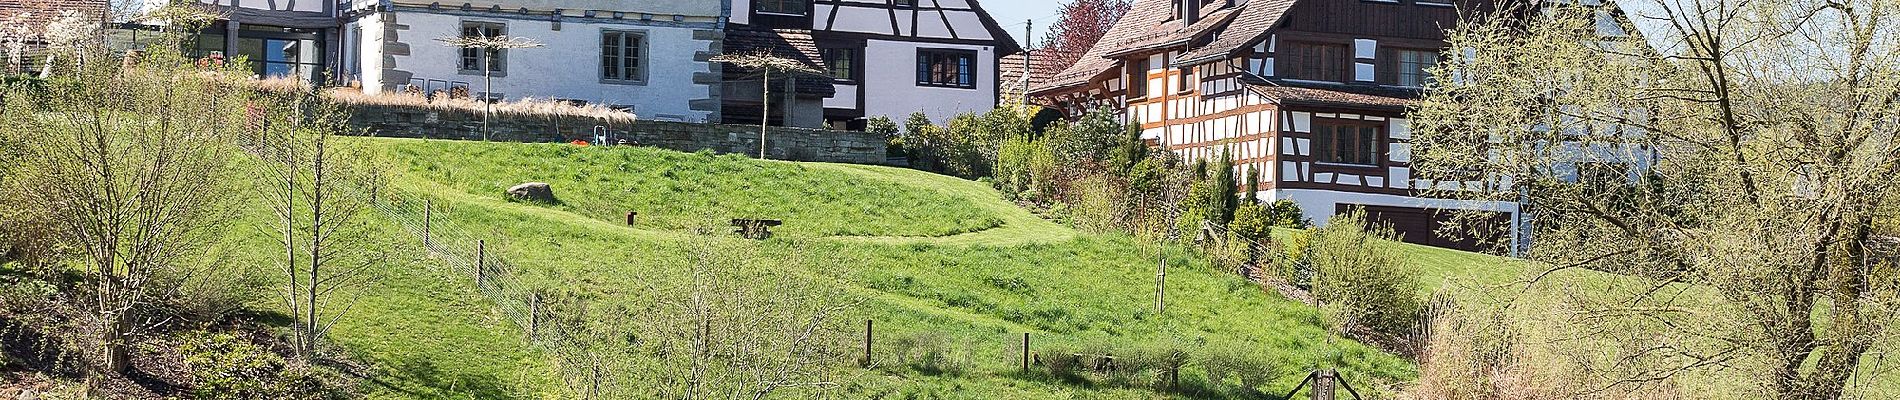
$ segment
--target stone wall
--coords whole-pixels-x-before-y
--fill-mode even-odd
[[[595,141],[596,127],[600,127],[608,137],[608,144],[625,140],[628,144],[691,152],[706,150],[757,156],[759,149],[759,130],[757,126],[647,121],[628,123],[605,123],[588,117],[551,117],[506,115],[496,114],[491,121],[488,140],[531,143],[546,142]],[[383,106],[362,106],[351,109],[350,125],[368,136],[468,140],[482,140],[482,119],[479,112]],[[866,133],[795,128],[771,127],[767,136],[767,154],[770,159],[865,164],[886,164],[886,140],[879,135]]]

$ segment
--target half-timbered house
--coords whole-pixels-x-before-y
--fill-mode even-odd
[[[959,113],[988,111],[997,105],[1001,83],[1000,60],[1022,49],[975,0],[733,0],[729,31],[809,30],[824,61],[826,73],[834,82],[834,93],[823,99],[823,118],[828,126],[861,129],[867,118],[881,116],[899,120],[920,111],[940,123]]]
[[[1424,180],[1412,174],[1407,109],[1420,95],[1420,87],[1435,78],[1427,72],[1447,46],[1443,31],[1457,22],[1459,7],[1486,7],[1482,0],[1137,0],[1132,9],[1081,61],[1031,90],[1041,103],[1074,115],[1099,107],[1116,108],[1156,146],[1195,160],[1231,154],[1242,177],[1258,173],[1259,199],[1296,201],[1312,221],[1323,224],[1332,216],[1352,208],[1364,209],[1376,220],[1392,223],[1407,241],[1444,247],[1475,248],[1475,241],[1451,239],[1435,234],[1444,219],[1439,211],[1455,209],[1493,212],[1500,224],[1517,225],[1519,204],[1507,201],[1477,202],[1422,197],[1422,189],[1475,187],[1480,182]]]

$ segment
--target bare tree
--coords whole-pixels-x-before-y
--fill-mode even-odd
[[[1892,239],[1900,169],[1900,50],[1900,4],[1889,0],[1788,0],[1754,1],[1657,0],[1602,7],[1544,5],[1543,9],[1513,8],[1475,17],[1451,33],[1448,63],[1433,72],[1440,78],[1413,115],[1416,176],[1436,182],[1432,195],[1464,199],[1526,201],[1534,227],[1527,255],[1549,266],[1532,284],[1565,269],[1586,268],[1634,276],[1637,283],[1566,294],[1567,320],[1586,346],[1574,352],[1596,384],[1585,391],[1634,390],[1690,373],[1716,371],[1750,376],[1775,399],[1840,399],[1876,342],[1888,337],[1900,304],[1900,272],[1896,272]]]
[[[0,135],[18,141],[20,158],[9,180],[21,206],[47,211],[52,239],[71,251],[73,260],[87,266],[96,313],[98,364],[106,372],[123,372],[129,364],[128,343],[153,321],[144,320],[141,310],[150,306],[153,277],[205,254],[217,237],[216,224],[224,219],[233,139],[243,124],[245,93],[234,72],[197,70],[172,46],[156,45],[132,66],[108,61],[103,46],[91,42],[71,48],[88,56],[71,57],[55,70],[67,77],[50,83],[43,102],[7,101]],[[182,43],[182,30],[167,30],[161,43]]]
[[[471,49],[483,52],[482,67],[484,82],[484,94],[481,100],[484,104],[483,123],[483,141],[489,140],[489,122],[493,104],[497,99],[493,99],[492,80],[492,69],[500,58],[503,51],[511,49],[539,48],[544,45],[530,38],[510,37],[505,35],[489,36],[484,31],[474,36],[447,37],[435,39],[450,47],[461,49]]]
[[[388,256],[369,225],[372,196],[384,183],[372,156],[359,149],[341,145],[334,138],[349,129],[340,105],[322,100],[316,89],[306,86],[294,92],[265,94],[268,113],[255,121],[256,135],[250,151],[265,161],[257,171],[265,185],[265,196],[276,216],[277,232],[285,253],[281,263],[286,281],[285,299],[287,308],[297,321],[295,345],[300,355],[311,358],[325,333],[350,310],[360,296],[338,296],[371,284],[380,278],[377,268]]]
[[[763,75],[761,102],[762,108],[760,128],[760,150],[759,159],[767,159],[766,139],[770,110],[772,72],[777,71],[788,75],[795,74],[809,74],[813,75],[823,73],[800,61],[775,55],[762,51],[757,53],[720,55],[712,58],[710,61],[729,64],[743,68],[761,71]]]

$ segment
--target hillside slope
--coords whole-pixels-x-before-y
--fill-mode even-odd
[[[395,164],[395,190],[432,200],[436,219],[486,241],[489,253],[509,257],[526,284],[564,295],[591,298],[601,303],[641,306],[666,295],[651,288],[682,274],[693,230],[725,229],[723,220],[742,217],[784,219],[781,237],[766,241],[715,239],[716,246],[729,251],[795,255],[797,274],[823,279],[866,301],[854,316],[876,321],[879,338],[947,337],[967,364],[954,373],[889,367],[855,377],[844,389],[859,396],[947,398],[1148,398],[1169,396],[1117,379],[1064,379],[1022,374],[1011,344],[1030,331],[1037,350],[1120,344],[1178,343],[1251,353],[1273,365],[1256,390],[1271,393],[1289,391],[1312,365],[1336,366],[1369,388],[1410,380],[1415,373],[1409,362],[1353,342],[1329,337],[1316,310],[1266,292],[1179,249],[1149,246],[1124,236],[1086,235],[1041,219],[1006,202],[985,184],[904,169],[842,165],[775,162],[647,149],[375,139],[357,139],[352,142],[379,150]],[[528,181],[550,181],[562,202],[550,205],[510,201],[502,192],[507,186]],[[1200,389],[1178,392],[1194,396],[1258,396],[1238,387],[1241,381],[1206,382],[1205,371],[1190,367],[1182,378]],[[1167,313],[1154,314],[1156,258],[1169,263]],[[639,211],[640,221],[629,228],[622,219],[625,211]]]

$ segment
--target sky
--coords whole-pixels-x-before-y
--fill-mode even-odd
[[[1034,20],[1034,32],[1031,37],[1040,38],[1043,34],[1047,26],[1056,20],[1056,13],[1062,0],[985,0],[980,3],[983,9],[996,19],[1003,29],[1009,32],[1019,43],[1028,47],[1030,43],[1023,38],[1025,21]]]

